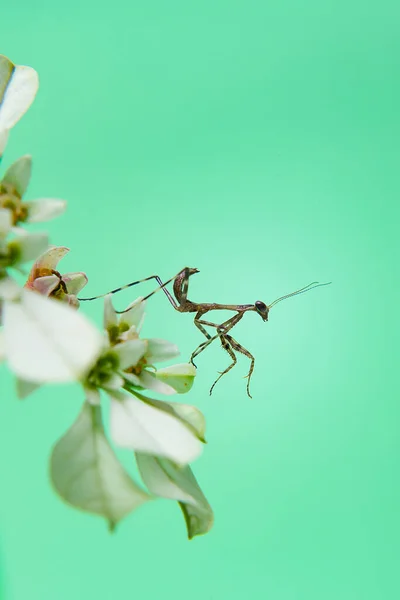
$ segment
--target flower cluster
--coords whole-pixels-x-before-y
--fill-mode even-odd
[[[49,246],[48,233],[29,232],[24,226],[33,222],[48,221],[66,210],[66,202],[58,199],[24,200],[32,169],[31,157],[23,156],[7,169],[0,183],[0,357],[15,375],[18,398],[25,398],[44,384],[70,383],[80,387],[84,401],[77,419],[53,448],[50,461],[50,473],[54,488],[65,501],[77,508],[106,518],[111,529],[124,517],[142,504],[156,497],[172,499],[178,502],[183,512],[189,538],[209,531],[213,522],[213,513],[189,466],[201,454],[205,440],[205,418],[195,406],[169,401],[170,396],[190,392],[196,373],[194,365],[184,363],[158,368],[157,364],[176,358],[180,352],[175,345],[162,339],[146,339],[141,336],[145,307],[144,298],[139,298],[122,313],[116,314],[110,296],[105,297],[103,331],[99,331],[79,310],[78,294],[88,281],[84,272],[61,274],[57,265],[70,249],[65,247]],[[6,146],[10,130],[28,109],[38,89],[38,76],[32,68],[15,65],[4,56],[0,56],[0,161]],[[133,451],[145,489],[136,482],[120,463],[111,444]],[[109,404],[109,439],[104,428],[102,395]],[[18,274],[24,273],[23,266],[30,261],[34,263],[23,286],[18,283]],[[150,397],[148,393],[168,396],[168,401]]]

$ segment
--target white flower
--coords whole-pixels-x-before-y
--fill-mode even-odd
[[[15,282],[11,278],[9,272],[10,269],[20,270],[21,265],[34,260],[48,245],[48,236],[44,233],[28,233],[23,230],[16,228],[12,228],[11,217],[10,211],[6,209],[0,209],[0,298],[13,298],[18,295],[19,289]],[[8,239],[8,233],[13,233],[14,238]]]
[[[152,345],[138,337],[111,345],[84,317],[65,304],[24,289],[18,300],[4,302],[4,342],[6,358],[11,369],[19,379],[18,390],[20,397],[25,397],[40,384],[75,381],[83,385],[88,402],[97,406],[100,401],[100,390],[106,392],[111,402],[111,431],[114,442],[120,446],[170,459],[179,464],[187,464],[201,454],[203,437],[192,424],[187,412],[174,411],[167,403],[152,400],[141,395],[130,381],[133,369],[146,370],[140,366],[144,356],[149,356],[152,360],[160,358],[160,350],[163,357],[176,355],[176,346],[156,343]],[[160,389],[171,393],[175,389],[162,382],[155,382],[160,384]]]
[[[29,108],[33,101],[37,92],[39,84],[37,72],[30,67],[15,65],[6,57],[0,54],[0,159],[6,143],[8,135],[8,131],[12,128]]]
[[[30,181],[31,176],[32,164],[31,156],[27,155],[20,158],[9,167],[0,183],[0,208],[6,208],[10,210],[12,214],[13,224],[16,225],[22,222],[28,222],[32,223],[48,221],[58,216],[64,212],[67,204],[65,200],[47,198],[26,202],[22,200]]]
[[[168,458],[179,464],[187,464],[199,456],[202,450],[203,438],[186,417],[178,411],[173,411],[168,403],[152,400],[140,394],[138,390],[127,386],[125,369],[132,369],[139,365],[148,345],[146,340],[136,339],[127,341],[105,349],[83,381],[86,397],[89,403],[98,405],[100,401],[100,390],[106,391],[111,403],[110,420],[111,437],[117,446]],[[193,411],[198,410],[192,407]]]
[[[113,442],[118,446],[135,452],[144,481],[152,494],[178,501],[184,514],[189,536],[204,534],[211,528],[213,519],[212,511],[187,465],[201,454],[204,442],[205,420],[201,412],[193,406],[151,399],[140,392],[146,382],[143,374],[153,363],[177,355],[177,347],[164,341],[140,339],[138,333],[143,316],[143,306],[137,301],[127,316],[119,319],[106,301],[107,338],[101,335],[84,317],[67,305],[24,288],[16,301],[4,301],[4,335],[0,341],[0,358],[3,353],[17,378],[18,397],[25,397],[43,383],[77,382],[83,385],[87,400],[78,420],[54,448],[51,464],[51,476],[58,493],[69,503],[80,508],[106,517],[112,529],[120,519],[150,498],[120,466],[105,436],[101,421],[100,392],[104,391],[110,400],[110,431]],[[179,364],[175,374],[172,367],[167,367],[158,382],[163,392],[171,393],[173,383],[179,393],[188,390],[195,375],[187,367]],[[136,368],[140,386],[130,382]],[[111,344],[110,335],[112,323],[114,327]],[[70,485],[71,477],[75,483]]]
[[[185,393],[192,387],[196,371],[195,366],[188,364],[176,365],[160,370],[156,370],[155,363],[164,362],[179,355],[179,350],[176,345],[162,339],[154,338],[145,340],[147,344],[141,346],[141,353],[136,362],[130,366],[126,366],[121,375],[125,380],[126,384],[134,389],[148,389],[166,395],[172,395],[176,393]],[[112,304],[111,296],[106,296],[104,312],[104,326],[108,334],[110,345],[119,344],[137,339],[144,319],[145,303],[141,298],[136,299],[122,314],[117,315]]]
[[[109,344],[88,373],[83,383],[88,402],[98,405],[100,401],[100,390],[105,390],[111,402],[110,425],[112,438],[116,444],[122,447],[170,459],[179,464],[187,464],[200,454],[203,440],[198,431],[193,427],[185,414],[172,410],[168,403],[152,400],[142,395],[140,390],[147,389],[167,395],[176,394],[176,386],[180,392],[189,390],[194,378],[193,367],[188,365],[185,371],[179,364],[176,375],[170,377],[175,386],[156,378],[154,363],[171,358],[179,354],[178,347],[166,341],[157,339],[140,339],[138,333],[144,317],[144,303],[139,298],[120,317],[116,314],[109,296],[105,298],[104,324],[108,337]],[[174,379],[174,376],[179,379],[179,386]]]

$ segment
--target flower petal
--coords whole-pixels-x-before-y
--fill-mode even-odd
[[[145,311],[146,301],[143,301],[143,297],[139,297],[127,307],[126,311],[123,312],[120,317],[120,323],[126,323],[130,327],[135,327],[139,332],[143,322]]]
[[[151,364],[168,360],[174,358],[180,354],[179,350],[177,346],[165,340],[153,338],[148,340],[148,350],[146,354],[147,361]]]
[[[187,425],[201,442],[205,443],[205,436],[206,422],[203,413],[197,408],[191,405],[183,404],[175,402],[170,402],[157,400],[143,397],[147,401],[147,403],[154,407],[168,412],[174,416],[180,419],[183,423]],[[141,394],[137,393],[138,397],[142,397]]]
[[[27,286],[45,296],[49,296],[57,287],[59,285],[60,281],[59,277],[55,275],[51,275],[47,276],[39,277],[34,280],[32,284],[28,285]]]
[[[206,421],[204,416],[202,412],[197,408],[191,405],[183,404],[175,402],[167,402],[167,403],[178,417],[189,425],[193,430],[195,434],[201,441],[205,443],[205,439]]]
[[[47,233],[27,233],[23,231],[14,239],[9,243],[9,247],[14,247],[18,254],[18,260],[17,264],[21,264],[32,261],[38,257],[48,245],[48,237]]]
[[[40,384],[35,383],[30,381],[19,378],[16,379],[17,397],[20,399],[24,399],[33,392],[40,387]]]
[[[31,177],[32,165],[32,158],[29,154],[21,157],[10,166],[7,170],[3,178],[3,181],[10,184],[14,186],[18,193],[21,198],[23,196],[28,186]]]
[[[172,395],[176,394],[176,390],[172,387],[156,379],[155,375],[147,370],[143,370],[139,375],[139,379],[142,387],[165,395]]]
[[[199,456],[202,450],[202,444],[192,433],[186,425],[167,412],[153,407],[134,397],[130,397],[122,393],[114,393],[109,395],[111,399],[110,422],[111,435],[115,443],[120,446],[126,448],[168,458],[179,464],[187,464]]]
[[[57,246],[50,246],[36,261],[33,266],[31,270],[30,278],[32,277],[34,278],[38,276],[36,272],[43,269],[52,270],[56,270],[59,261],[69,252],[69,248],[65,247]]]
[[[100,391],[96,388],[94,388],[84,387],[85,396],[88,403],[92,405],[100,405],[101,399]]]
[[[12,278],[6,275],[6,276],[0,278],[0,298],[7,300],[12,300],[16,299],[20,295],[21,289],[17,282]]]
[[[137,485],[123,468],[118,460],[105,435],[101,417],[101,410],[99,406],[93,406],[85,403],[78,418],[67,432],[57,443],[53,449],[50,464],[50,473],[52,482],[57,492],[66,502],[79,509],[102,516],[108,521],[111,529],[123,518],[145,502],[151,499],[148,494]]]
[[[151,493],[157,496],[178,501],[184,514],[188,532],[189,540],[195,536],[207,533],[213,525],[214,517],[212,509],[201,490],[189,466],[183,467],[178,467],[168,460],[140,453],[136,453],[137,464],[144,483]]]
[[[191,363],[183,363],[163,368],[156,371],[155,375],[158,380],[163,382],[174,388],[179,393],[186,393],[192,388],[195,376],[196,376],[196,368]]]
[[[6,57],[0,54],[0,131],[4,129],[11,129],[29,108],[33,101],[37,92],[39,84],[37,72],[32,68],[24,66],[16,66]]]
[[[4,302],[3,319],[7,358],[12,371],[21,378],[38,383],[80,380],[93,365],[103,348],[103,337],[85,317],[65,304],[23,288],[20,301],[12,302]]]
[[[62,279],[66,286],[69,294],[77,295],[83,288],[87,284],[88,280],[87,275],[83,272],[75,272],[71,273],[63,274]]]
[[[132,366],[135,366],[138,362],[144,355],[146,351],[147,347],[147,340],[134,339],[136,340],[131,340],[115,345],[112,349],[117,355],[119,359],[119,367],[122,371]]]
[[[5,129],[4,129],[0,131],[0,163],[5,150],[5,148],[6,148],[9,136],[9,130]]]
[[[45,222],[53,219],[64,213],[67,207],[67,201],[59,199],[54,199],[46,198],[24,203],[28,211],[28,216],[26,222],[33,223]]]
[[[125,380],[127,382],[133,385],[133,386],[142,387],[142,385],[138,376],[134,375],[133,373],[121,372],[121,374]]]
[[[102,387],[106,390],[112,391],[117,390],[123,386],[124,384],[124,378],[120,375],[116,373],[112,373],[104,383]]]
[[[12,225],[12,214],[10,210],[2,208],[0,208],[0,239],[3,238],[3,239],[7,236],[11,229]]]
[[[111,294],[107,294],[104,299],[104,314],[103,319],[104,329],[107,330],[111,327],[118,326],[118,317],[112,302],[112,298]]]
[[[0,363],[1,363],[6,360],[6,351],[5,340],[3,331],[0,330]],[[1,302],[0,304],[0,318],[1,316]]]

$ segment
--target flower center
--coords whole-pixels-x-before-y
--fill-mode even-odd
[[[137,376],[139,376],[147,364],[147,359],[143,356],[138,362],[135,366],[132,366],[125,370],[127,373],[131,373]]]
[[[92,368],[87,377],[86,381],[89,386],[94,388],[101,387],[108,381],[113,374],[118,368],[119,364],[117,363],[119,362],[117,357],[111,353],[108,353],[98,359],[96,365]]]
[[[28,211],[26,206],[21,200],[21,198],[16,189],[13,185],[6,182],[0,182],[0,208],[4,208],[10,210],[12,214],[13,224],[14,226],[20,221],[25,221],[28,215]]]

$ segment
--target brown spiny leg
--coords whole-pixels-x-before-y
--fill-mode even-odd
[[[224,350],[228,352],[233,361],[224,371],[220,372],[219,376],[214,382],[210,389],[210,395],[212,395],[213,388],[215,387],[216,383],[220,380],[222,376],[226,374],[236,365],[237,361],[236,357],[228,341],[226,336],[220,334],[221,343]]]
[[[194,358],[197,356],[204,350],[216,339],[220,337],[220,336],[221,335],[217,334],[208,339],[207,341],[200,344],[192,354],[190,360],[190,361],[195,367]]]
[[[194,319],[194,323],[196,327],[200,330],[207,339],[207,340],[211,340],[212,336],[207,332],[203,326],[204,324],[213,326],[215,324],[208,323],[207,321],[203,321],[198,318],[202,316],[206,313],[199,311],[195,315]],[[196,356],[196,350],[192,355],[190,361],[193,365],[197,368],[193,361],[194,356]],[[202,346],[205,344],[201,344],[197,349],[197,350]]]
[[[233,349],[234,350],[243,354],[249,358],[251,362],[249,372],[246,378],[248,378],[247,387],[247,393],[250,398],[252,398],[249,390],[250,382],[251,377],[254,369],[255,360],[252,354],[246,349],[242,346],[230,335],[226,335],[226,338]]]
[[[190,361],[194,366],[196,366],[193,361],[193,358],[199,354],[214,340],[220,337],[223,349],[226,349],[222,341],[221,335],[228,331],[241,319],[243,315],[241,313],[237,314],[230,318],[226,321],[221,324],[219,324],[203,320],[199,318],[205,314],[207,314],[203,311],[198,311],[194,319],[194,323],[199,330],[204,334],[208,341],[201,344],[198,347],[192,355]],[[217,328],[217,335],[212,336],[204,329],[203,325]]]

